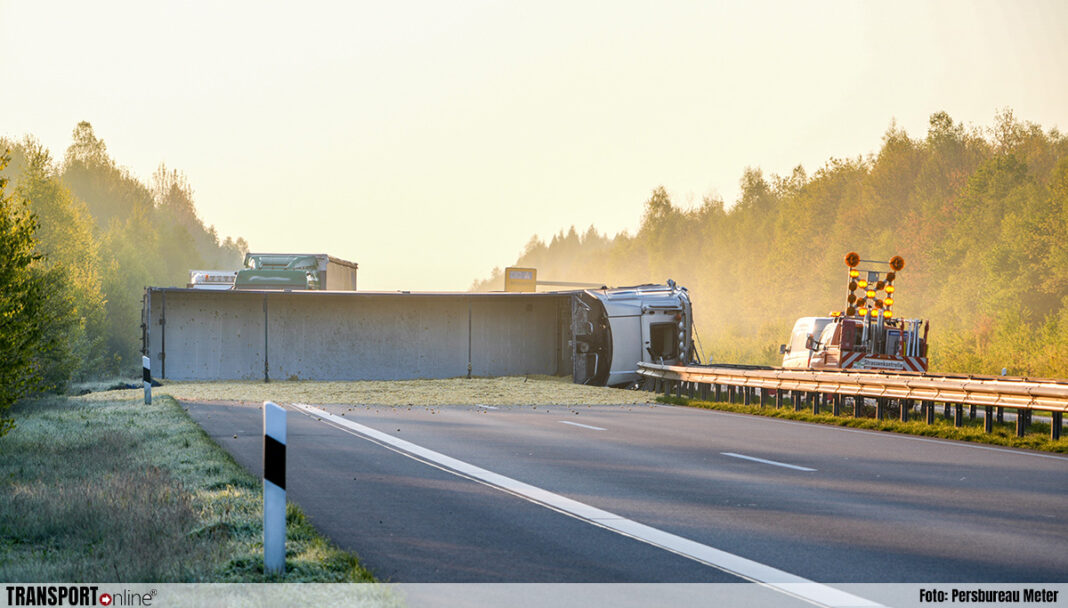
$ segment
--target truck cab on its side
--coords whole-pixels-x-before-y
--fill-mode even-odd
[[[694,356],[692,337],[692,306],[687,290],[669,279],[667,285],[645,285],[612,289],[588,290],[577,293],[572,308],[574,347],[574,379],[576,383],[615,386],[627,385],[641,380],[636,367],[639,362],[678,365],[690,364]]]

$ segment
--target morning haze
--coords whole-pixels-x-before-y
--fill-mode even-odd
[[[493,270],[518,262],[542,264],[545,278],[610,282],[687,281],[699,300],[699,329],[724,316],[751,321],[765,339],[749,348],[722,324],[706,351],[764,362],[792,316],[826,313],[835,260],[850,248],[881,255],[915,252],[907,275],[923,290],[902,306],[986,333],[1054,332],[1065,290],[1057,274],[1030,277],[1041,264],[1057,264],[1064,220],[1032,229],[1028,223],[1058,217],[1057,163],[1063,154],[1068,90],[1068,9],[1063,2],[870,2],[638,3],[562,3],[420,2],[286,5],[238,2],[215,5],[127,2],[0,2],[0,56],[4,56],[5,92],[0,97],[0,135],[14,151],[9,193],[21,183],[45,185],[96,262],[74,277],[85,300],[89,333],[136,322],[135,292],[145,284],[178,284],[191,264],[234,265],[242,250],[323,252],[359,263],[361,290],[457,290],[492,287]],[[959,201],[971,201],[975,215],[1016,212],[1022,224],[980,224],[1011,244],[1014,229],[1030,244],[1026,280],[1011,267],[983,266],[985,279],[1042,282],[1041,296],[1007,289],[961,319],[932,282],[933,270],[966,261],[971,247],[957,218]],[[748,291],[736,283],[775,270],[780,258],[813,275],[788,307],[772,292],[728,305],[725,296]],[[982,370],[995,364],[980,342],[955,366]],[[1016,295],[1018,325],[999,329],[981,319],[999,318]],[[138,225],[159,233],[149,254],[135,246]],[[86,141],[101,154],[90,174],[79,176]],[[944,130],[969,154],[960,156],[930,138]],[[1012,177],[1004,189],[986,193],[986,174]],[[133,340],[97,352],[134,356]],[[1021,370],[1063,366],[1046,361],[1017,362]],[[800,251],[821,257],[818,265],[800,265]],[[37,167],[36,182],[18,174],[28,163]],[[1008,152],[1021,166],[997,165]],[[1025,134],[1006,145],[1005,130]]]

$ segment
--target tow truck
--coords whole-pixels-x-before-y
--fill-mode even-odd
[[[794,369],[842,369],[926,372],[928,368],[927,354],[929,322],[918,319],[898,319],[893,312],[896,289],[893,283],[905,265],[903,257],[895,256],[888,261],[862,260],[857,252],[851,252],[844,257],[848,269],[848,287],[845,310],[833,312],[827,317],[803,317],[796,322],[789,343],[779,346],[783,358],[782,367]],[[878,266],[861,267],[864,263]],[[882,264],[888,264],[889,269],[882,268]]]

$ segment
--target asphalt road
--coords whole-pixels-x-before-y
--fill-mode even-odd
[[[670,406],[376,408],[361,406],[323,406],[337,420],[289,406],[288,498],[300,505],[323,534],[355,553],[381,580],[400,582],[727,582],[760,579],[760,567],[818,582],[1066,582],[1068,574],[1068,457]],[[261,473],[262,414],[258,406],[185,403],[190,415],[252,473]]]

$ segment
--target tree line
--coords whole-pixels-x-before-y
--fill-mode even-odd
[[[248,246],[242,238],[221,240],[214,227],[205,226],[196,213],[193,190],[184,174],[161,164],[147,185],[116,162],[88,122],[80,122],[73,132],[72,142],[61,161],[30,135],[17,142],[0,138],[0,257],[0,409],[28,391],[63,390],[74,380],[126,373],[139,368],[141,297],[146,285],[185,286],[190,268],[239,268]]]
[[[728,208],[718,197],[708,196],[695,209],[676,206],[662,186],[647,199],[637,234],[602,235],[592,226],[582,234],[572,228],[545,241],[533,236],[514,265],[536,267],[540,278],[626,285],[674,279],[691,291],[704,360],[773,365],[781,360],[778,351],[798,317],[824,315],[847,306],[845,252],[858,251],[865,260],[903,256],[907,263],[896,282],[895,311],[900,317],[929,319],[931,371],[1026,375],[1068,378],[1068,139],[1058,131],[1017,119],[1011,110],[1003,110],[989,127],[966,127],[942,111],[931,116],[926,136],[916,139],[892,123],[876,152],[867,156],[829,160],[811,175],[800,165],[787,176],[767,175],[752,167],[742,174],[740,198]],[[488,279],[474,282],[473,290],[503,289],[502,272],[497,268]]]

